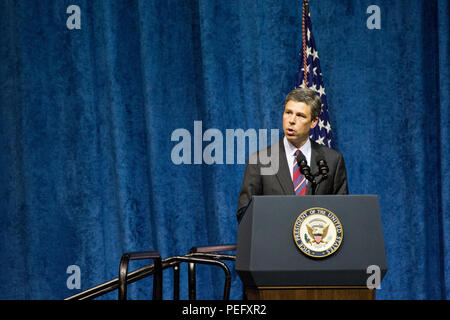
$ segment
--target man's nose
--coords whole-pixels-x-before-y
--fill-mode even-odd
[[[294,124],[295,124],[295,116],[290,116],[289,121],[289,123]]]

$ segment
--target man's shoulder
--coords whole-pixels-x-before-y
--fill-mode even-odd
[[[321,153],[325,156],[332,157],[342,157],[342,154],[338,151],[330,148],[324,145],[322,145],[312,140],[310,140],[312,149],[313,150],[316,152]]]

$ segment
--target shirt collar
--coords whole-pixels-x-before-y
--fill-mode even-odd
[[[286,135],[283,140],[285,148],[286,154],[290,156],[294,156],[295,153],[298,148],[293,145],[287,140]],[[309,138],[307,141],[299,150],[306,156],[310,154],[311,152],[311,143]]]

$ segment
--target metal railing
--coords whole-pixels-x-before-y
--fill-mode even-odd
[[[236,259],[235,255],[220,254],[219,252],[236,251],[236,244],[226,244],[228,245],[223,245],[194,247],[190,249],[191,255],[200,257],[204,257],[219,260],[226,260],[235,261]],[[196,300],[196,265],[193,263],[188,263],[188,290],[189,300]]]
[[[118,289],[118,300],[127,300],[127,287],[128,269],[129,261],[132,260],[153,259],[154,262],[153,267],[153,300],[162,300],[162,263],[160,254],[156,251],[147,251],[143,252],[135,252],[127,253],[122,256],[119,268]]]
[[[106,294],[118,289],[118,296],[119,300],[126,300],[127,286],[130,284],[150,276],[154,275],[153,284],[153,299],[158,300],[163,298],[162,291],[163,279],[162,274],[164,269],[173,268],[174,291],[173,300],[179,300],[179,269],[180,263],[187,263],[191,266],[197,264],[214,265],[219,267],[224,271],[225,275],[223,298],[225,300],[229,300],[231,283],[231,273],[227,265],[219,260],[235,260],[235,256],[220,254],[201,252],[192,252],[183,256],[175,256],[164,259],[162,259],[157,251],[146,251],[144,252],[136,252],[126,253],[122,256],[119,268],[119,277],[106,282],[66,298],[63,300],[90,300]],[[153,259],[154,263],[128,273],[128,265],[130,260],[140,260],[143,259]],[[195,268],[192,270],[189,266],[189,300],[192,296],[191,289],[194,293],[192,300],[195,299]],[[191,277],[194,277],[193,283]]]

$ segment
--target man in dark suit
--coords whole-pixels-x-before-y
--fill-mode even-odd
[[[293,195],[312,194],[311,183],[307,181],[296,164],[296,156],[300,152],[305,158],[313,174],[318,171],[317,161],[321,159],[325,160],[329,168],[328,177],[317,186],[315,193],[320,195],[329,194],[348,194],[346,169],[343,157],[339,152],[321,145],[309,139],[309,131],[317,125],[322,105],[320,98],[313,90],[301,88],[292,91],[286,96],[283,118],[283,127],[284,137],[279,141],[266,149],[260,150],[249,157],[245,171],[238,203],[237,217],[239,221],[249,201],[253,195]],[[267,162],[260,160],[266,158],[269,153],[272,160],[276,158],[278,162],[274,170],[263,171],[268,168]]]

